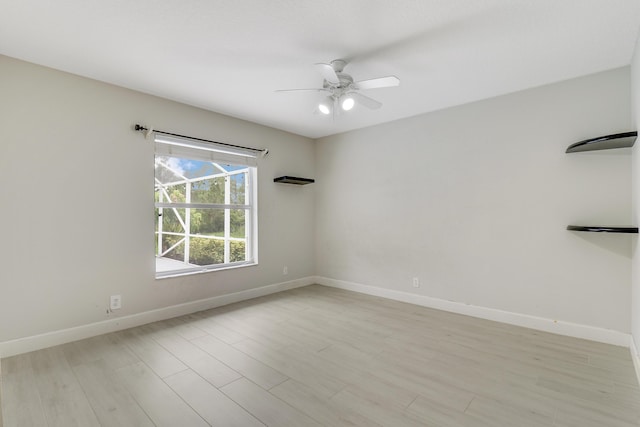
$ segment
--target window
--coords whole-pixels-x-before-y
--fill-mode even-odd
[[[156,278],[252,264],[257,263],[256,224],[256,203],[255,184],[257,170],[254,157],[226,149],[222,152],[200,144],[186,143],[181,139],[156,136],[155,175],[155,216]]]

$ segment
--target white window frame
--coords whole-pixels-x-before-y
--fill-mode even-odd
[[[166,201],[162,195],[159,202],[154,203],[161,216],[165,209],[185,209],[184,233],[162,232],[162,220],[158,220],[158,227],[155,231],[159,251],[162,251],[162,234],[175,234],[183,237],[180,242],[184,241],[184,267],[168,270],[159,271],[156,265],[156,279],[255,265],[258,265],[257,222],[257,156],[252,152],[225,146],[218,147],[214,144],[207,144],[185,138],[161,135],[154,135],[155,147],[154,159],[160,157],[175,157],[183,159],[211,162],[220,172],[208,177],[225,177],[225,204],[189,203],[191,183],[205,178],[188,179],[172,182],[173,185],[186,184],[186,202],[180,203]],[[189,264],[189,242],[192,237],[202,238],[206,236],[190,233],[190,209],[224,209],[224,237],[215,237],[215,239],[224,240],[224,263],[200,266]],[[230,212],[237,209],[245,210],[245,261],[230,262],[230,242],[237,239],[231,237]],[[230,177],[245,172],[245,205],[230,204]],[[227,164],[244,167],[242,170],[228,171],[218,165]],[[169,250],[160,254],[156,253],[156,259]],[[157,179],[154,188],[158,185]]]

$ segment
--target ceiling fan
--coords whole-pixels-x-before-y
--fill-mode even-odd
[[[356,103],[370,109],[379,109],[383,104],[376,100],[362,94],[358,91],[363,90],[399,86],[399,79],[394,75],[358,81],[356,81],[348,74],[343,71],[347,64],[345,60],[337,59],[328,63],[319,63],[314,65],[318,66],[324,79],[322,88],[300,89],[291,89],[279,90],[276,92],[310,91],[319,92],[326,92],[328,95],[319,102],[317,107],[317,111],[323,114],[328,115],[339,110],[346,111],[350,110],[354,107]]]

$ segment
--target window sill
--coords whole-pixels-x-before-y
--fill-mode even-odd
[[[256,266],[259,264],[256,262],[243,262],[245,263],[223,265],[219,267],[207,267],[206,269],[188,270],[181,271],[179,270],[170,271],[166,272],[161,275],[156,274],[155,279],[159,280],[187,276],[202,274],[235,269]]]

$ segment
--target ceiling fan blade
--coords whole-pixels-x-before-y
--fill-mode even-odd
[[[304,91],[309,92],[309,91],[314,92],[330,92],[329,90],[322,88],[304,88],[302,89],[287,89],[275,90],[275,92],[306,92]]]
[[[324,63],[318,63],[314,65],[319,67],[322,75],[325,80],[330,83],[339,85],[340,81],[332,65]]]
[[[383,77],[365,80],[354,82],[358,89],[371,89],[389,87],[398,86],[400,82],[396,76],[387,76]]]
[[[383,104],[371,98],[361,94],[357,92],[350,92],[349,94],[357,103],[366,107],[370,109],[377,109],[381,107],[382,105]]]

